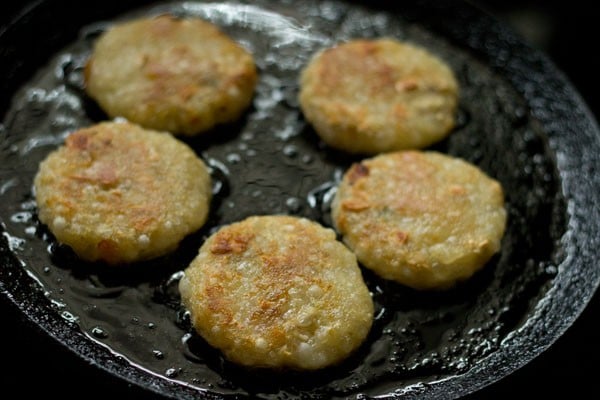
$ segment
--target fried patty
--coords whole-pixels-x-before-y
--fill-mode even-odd
[[[167,133],[146,130],[134,124],[106,122],[73,132],[63,145],[53,152],[40,164],[34,183],[40,221],[47,225],[58,241],[71,247],[80,258],[90,261],[103,261],[110,264],[130,263],[160,256],[176,248],[181,239],[202,226],[206,220],[211,196],[211,180],[206,166],[189,147]]]
[[[352,153],[373,154],[398,150],[424,148],[446,137],[454,126],[458,97],[458,83],[451,69],[439,58],[422,48],[392,39],[385,38],[376,40],[356,39],[318,52],[302,72],[300,82],[301,89],[299,99],[304,115],[324,142],[334,148]]]
[[[483,266],[500,247],[506,224],[506,213],[501,185],[474,166],[460,159],[434,152],[403,151],[380,155],[353,165],[345,174],[332,203],[333,220],[344,241],[355,253],[362,264],[383,277],[417,289],[447,288],[469,277]]]
[[[147,128],[168,131],[175,134],[194,135],[208,130],[219,124],[236,120],[251,103],[257,79],[257,73],[252,55],[210,23],[197,18],[178,19],[167,14],[158,17],[138,19],[116,25],[103,34],[96,43],[85,70],[86,91],[110,117],[124,117]]]
[[[193,325],[198,333],[211,345],[221,350],[229,360],[247,366],[314,370],[340,362],[355,350],[366,338],[373,321],[373,302],[363,279],[355,257],[343,244],[337,241],[334,232],[306,219],[287,216],[255,216],[222,228],[204,243],[197,256],[186,270],[179,286],[183,303],[190,313]]]

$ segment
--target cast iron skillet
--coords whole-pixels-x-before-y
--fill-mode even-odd
[[[33,3],[0,31],[0,85],[3,116],[0,179],[2,234],[0,241],[0,288],[3,300],[15,305],[35,326],[99,369],[165,397],[217,397],[221,394],[353,397],[360,393],[408,398],[454,398],[470,393],[507,375],[541,353],[567,329],[587,304],[600,280],[594,257],[598,242],[598,156],[600,149],[598,127],[578,95],[550,62],[496,22],[465,5],[423,1],[394,7],[370,1],[367,9],[359,2],[304,2],[302,7],[281,2],[258,1],[236,9],[221,3],[198,3],[160,9],[182,14],[195,13],[213,20],[255,52],[262,77],[254,106],[240,122],[187,142],[212,166],[216,198],[207,228],[185,240],[176,254],[118,271],[80,262],[37,221],[30,183],[38,163],[71,129],[106,117],[82,92],[80,71],[92,40],[112,21],[144,3],[124,0],[95,6],[61,1],[41,1]],[[322,146],[297,109],[295,74],[312,51],[335,40],[358,36],[390,35],[418,42],[444,57],[456,71],[462,87],[458,126],[450,137],[433,148],[469,160],[500,180],[506,190],[509,224],[501,253],[470,281],[444,293],[417,293],[363,272],[378,308],[372,333],[358,353],[342,365],[314,374],[265,372],[244,370],[229,364],[192,333],[185,315],[178,306],[177,277],[213,228],[249,215],[277,212],[306,216],[330,226],[328,202],[340,173],[358,157],[349,157]]]

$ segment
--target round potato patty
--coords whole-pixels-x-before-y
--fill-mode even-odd
[[[313,126],[318,135],[330,146],[351,153],[373,154],[398,150],[424,148],[444,138],[454,128],[458,93],[458,83],[452,71],[443,61],[422,48],[392,39],[385,38],[375,40],[357,39],[324,50],[316,54],[301,74],[299,100],[305,117]]]
[[[210,23],[196,18],[178,19],[167,14],[158,17],[138,19],[116,25],[99,37],[86,67],[85,73],[87,94],[94,98],[110,117],[123,117],[147,128],[168,131],[175,134],[194,135],[208,130],[219,124],[236,120],[251,103],[257,79],[257,73],[252,55]]]
[[[333,220],[344,241],[355,253],[362,264],[383,277],[417,289],[447,288],[469,277],[483,266],[500,247],[506,224],[506,213],[501,185],[474,166],[460,159],[434,152],[402,151],[377,156],[353,165],[345,174],[332,203]]]
[[[190,313],[193,326],[208,343],[221,350],[230,361],[247,366],[314,370],[334,364],[344,359],[365,340],[373,321],[373,302],[363,279],[355,257],[343,244],[337,241],[334,232],[306,219],[287,216],[255,216],[222,228],[204,243],[197,256],[186,270],[179,286],[183,303]]]
[[[206,166],[189,147],[166,132],[149,131],[133,124],[106,122],[76,131],[67,137],[65,144],[50,154],[40,165],[34,183],[40,221],[46,224],[59,242],[69,245],[81,259],[92,261],[100,260],[110,264],[128,263],[157,257],[175,249],[183,237],[201,227],[207,218],[211,196],[211,180]]]

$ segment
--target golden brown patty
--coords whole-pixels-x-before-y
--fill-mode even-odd
[[[369,332],[373,318],[373,303],[354,256],[345,246],[336,240],[334,232],[306,219],[286,216],[261,216],[248,219],[222,228],[205,242],[196,258],[186,270],[179,286],[183,303],[190,312],[193,326],[210,344],[220,349],[230,361],[249,366],[268,367],[283,367],[312,370],[328,366],[345,358],[361,344]]]
[[[59,242],[67,244],[83,259],[91,261],[102,260],[111,264],[127,263],[156,257],[174,249],[183,237],[202,226],[207,217],[211,195],[211,182],[206,166],[189,147],[166,133],[147,130],[131,123],[102,123],[76,132],[68,137],[64,145],[49,155],[40,165],[34,182],[40,220],[47,225]]]
[[[301,74],[300,103],[305,116],[323,140],[332,147],[353,153],[373,154],[395,150],[423,148],[444,138],[454,126],[457,101],[458,84],[451,70],[447,65],[424,49],[391,39],[354,40],[317,53]]]
[[[232,121],[238,118],[251,102],[257,79],[257,74],[252,56],[213,25],[200,19],[179,19],[169,16],[161,16],[153,18],[145,18],[116,25],[99,38],[86,68],[86,88],[89,95],[96,100],[110,117],[122,116],[147,128],[169,131],[176,134],[193,135],[207,130],[218,124]]]
[[[354,165],[346,172],[332,204],[332,213],[335,225],[348,245],[355,253],[361,263],[383,277],[418,289],[445,288],[469,277],[486,263],[493,254],[499,250],[506,223],[502,186],[476,167],[462,160],[434,152],[403,151],[381,155]]]

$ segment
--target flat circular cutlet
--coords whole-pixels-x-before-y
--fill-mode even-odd
[[[216,125],[236,120],[251,103],[257,79],[257,74],[253,58],[249,53],[210,23],[196,18],[179,19],[166,15],[135,20],[116,25],[103,34],[96,43],[93,53],[86,66],[86,90],[99,104],[110,117],[124,117],[147,128],[168,131],[175,134],[193,135],[210,129]]]
[[[208,343],[221,350],[230,361],[247,366],[314,370],[340,362],[356,349],[366,338],[373,321],[373,303],[354,255],[341,243],[337,241],[334,232],[306,219],[286,216],[257,216],[222,228],[205,242],[198,255],[186,270],[179,286],[183,303],[190,313],[193,326]]]
[[[465,161],[435,152],[403,151],[378,156],[353,165],[345,174],[332,203],[332,214],[335,226],[342,235],[345,242],[355,253],[361,263],[381,276],[417,289],[447,288],[469,277],[483,266],[500,247],[505,228],[506,218],[502,188],[498,182],[485,175],[481,170]]]
[[[358,39],[327,49],[316,54],[301,74],[299,100],[305,117],[313,126],[318,135],[330,146],[351,153],[373,154],[397,150],[425,148],[447,136],[455,124],[455,112],[458,100],[458,83],[449,67],[441,60],[424,49],[410,44],[387,38],[375,40]]]
[[[206,166],[189,147],[167,133],[147,130],[131,123],[102,123],[75,132],[68,136],[64,145],[50,154],[40,165],[34,183],[40,220],[47,225],[59,242],[69,245],[81,259],[92,261],[100,260],[112,264],[128,263],[160,256],[176,248],[183,237],[201,227],[207,218],[211,196],[211,180]]]

